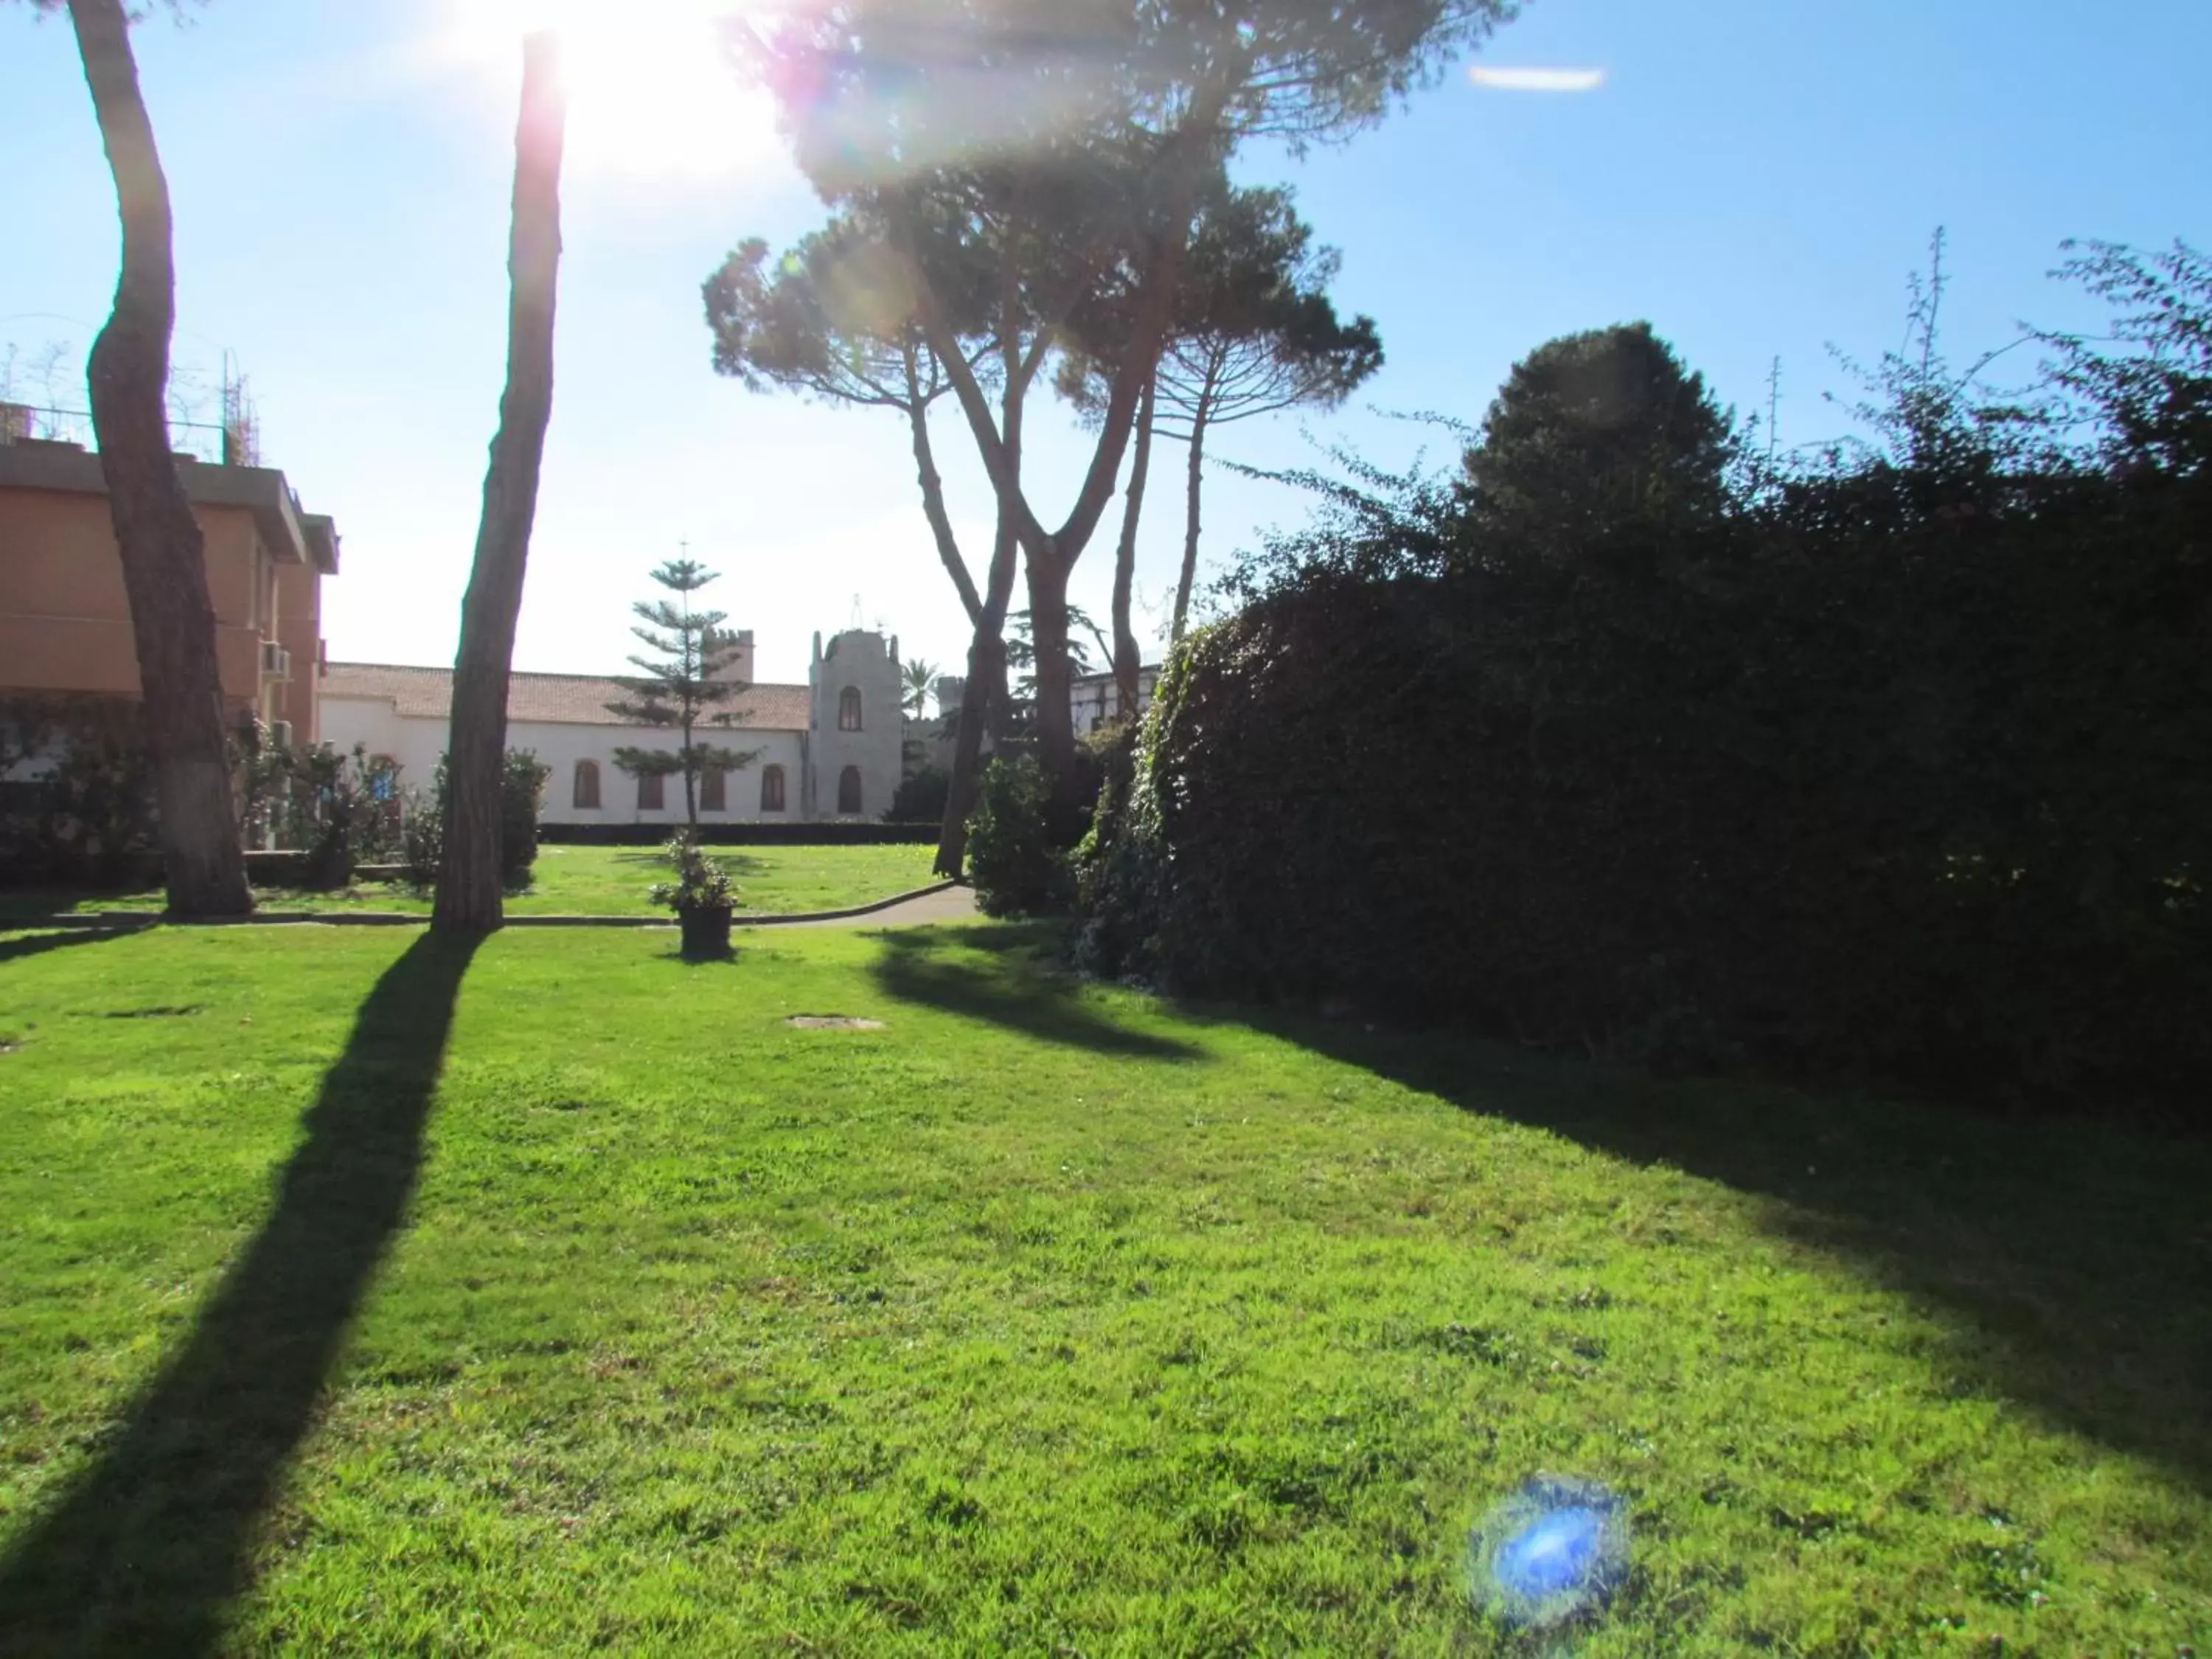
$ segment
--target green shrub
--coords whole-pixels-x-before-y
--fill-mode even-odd
[[[525,884],[535,862],[538,844],[538,816],[543,788],[551,769],[538,761],[532,750],[507,750],[502,776],[501,862],[502,878],[509,886]],[[404,813],[403,854],[410,880],[421,885],[434,884],[443,860],[445,823],[450,793],[447,758],[441,755],[434,774],[428,802],[412,801]]]
[[[947,811],[951,781],[948,773],[933,765],[926,765],[900,781],[889,809],[883,816],[883,823],[894,824],[941,823]]]
[[[0,866],[9,877],[67,886],[132,886],[146,879],[149,862],[156,856],[157,811],[153,769],[143,750],[139,712],[133,705],[88,698],[28,698],[0,703],[0,776],[24,763],[46,763],[38,775],[6,785],[0,795]]]
[[[1044,773],[1032,757],[994,757],[984,772],[978,805],[969,824],[969,860],[970,876],[981,908],[993,916],[1053,914],[1066,910],[1073,895],[1069,859],[1048,833],[1049,787]]]
[[[511,884],[526,880],[538,855],[539,814],[544,788],[552,769],[538,761],[532,750],[511,749],[506,752],[502,778],[501,820],[501,875]]]
[[[727,910],[735,904],[735,889],[724,867],[705,853],[696,837],[684,829],[665,843],[662,852],[676,872],[676,880],[654,884],[649,895],[653,903],[682,913],[692,911]]]
[[[1886,369],[1895,416],[1874,452],[1749,479],[1720,514],[1613,522],[1597,560],[1557,526],[1493,523],[1464,488],[1416,481],[1395,499],[1365,477],[1310,534],[1276,542],[1245,575],[1239,613],[1187,642],[1170,664],[1126,789],[1110,784],[1079,863],[1079,950],[1089,967],[1204,994],[1348,1000],[1382,1018],[1453,1023],[1534,1042],[1595,1047],[1668,1069],[1763,1060],[1904,1080],[1958,1094],[2103,1112],[2154,1105],[2212,1128],[2212,652],[2205,648],[2202,534],[2212,428],[2174,416],[2162,449],[2123,443],[2149,416],[2110,428],[2112,450],[2054,452],[2001,410],[1985,421],[1914,364]],[[2212,349],[2197,356],[2149,411],[2212,408]],[[2184,314],[2212,318],[2209,282]]]

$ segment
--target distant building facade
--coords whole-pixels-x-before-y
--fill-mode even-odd
[[[896,637],[857,629],[814,641],[807,684],[752,684],[754,640],[750,629],[738,635],[730,676],[748,688],[723,706],[733,724],[704,730],[699,739],[758,754],[743,770],[701,780],[702,823],[805,823],[877,820],[889,809],[902,774],[902,678]],[[629,695],[620,682],[607,677],[516,673],[510,679],[507,744],[530,751],[551,769],[542,803],[541,821],[561,824],[679,823],[685,818],[683,779],[634,779],[614,764],[617,748],[678,750],[680,732],[627,722],[607,708]],[[320,687],[323,739],[344,751],[356,746],[398,763],[405,781],[426,785],[447,746],[453,675],[450,669],[332,661]]]
[[[81,444],[28,438],[28,422],[0,418],[0,698],[78,699],[134,702],[142,696],[135,640],[100,457]],[[179,458],[177,470],[204,542],[208,590],[215,613],[220,683],[227,713],[234,722],[258,717],[301,744],[319,738],[318,670],[322,655],[321,581],[338,570],[338,538],[331,519],[305,512],[281,471]]]
[[[1112,672],[1076,676],[1070,693],[1073,728],[1079,737],[1095,732],[1121,718],[1122,712],[1119,687]],[[1139,670],[1137,702],[1133,713],[1139,717],[1149,708],[1161,671],[1159,665],[1144,666]]]
[[[927,764],[949,774],[952,767],[958,716],[966,684],[963,677],[942,676],[935,682],[934,693],[938,706],[935,714],[906,720],[909,769]],[[1111,673],[1076,676],[1072,682],[1070,698],[1073,728],[1079,738],[1101,729],[1119,717],[1121,707],[1118,687]],[[1139,716],[1150,708],[1162,668],[1156,665],[1140,668],[1136,712]],[[987,735],[983,746],[988,754],[994,746]]]

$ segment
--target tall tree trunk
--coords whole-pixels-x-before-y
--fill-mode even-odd
[[[1137,535],[1146,489],[1153,433],[1158,371],[1146,381],[1139,411],[1131,471],[1115,562],[1112,594],[1113,670],[1116,688],[1117,714],[1123,719],[1134,718],[1139,703],[1141,661],[1131,617]]]
[[[433,919],[434,930],[466,937],[501,926],[501,809],[510,665],[552,393],[556,284],[560,249],[559,185],[565,123],[556,36],[550,31],[532,34],[524,41],[524,70],[511,213],[509,328],[507,380],[490,456],[471,574],[465,599],[451,708],[448,815]]]
[[[1068,646],[1067,591],[1070,572],[1068,562],[1054,554],[1041,558],[1034,550],[1025,561],[1037,700],[1036,723],[1037,758],[1051,784],[1054,798],[1064,800],[1071,797],[1074,778],[1076,749],[1073,711],[1073,667]]]
[[[942,479],[935,465],[927,422],[927,408],[921,398],[912,352],[909,349],[908,374],[909,400],[907,405],[911,442],[924,508],[941,560],[953,582],[972,628],[980,623],[983,605],[959,551],[943,492]]]
[[[1187,615],[1194,582],[1201,525],[1203,446],[1209,414],[1207,396],[1203,392],[1194,411],[1190,431],[1188,468],[1185,538],[1171,622],[1170,643],[1180,643],[1185,631]]]
[[[122,238],[120,274],[110,317],[91,349],[88,376],[91,410],[132,623],[148,750],[154,766],[168,911],[179,918],[246,915],[252,908],[231,781],[214,612],[207,580],[204,540],[170,451],[165,404],[174,306],[171,204],[149,114],[143,101],[122,0],[70,0],[70,18],[117,192]]]
[[[1020,557],[1020,526],[1006,491],[997,491],[996,529],[984,591],[973,611],[974,625],[953,765],[935,870],[953,880],[963,875],[969,823],[980,797],[985,739],[998,735],[1011,708],[1004,632]],[[1022,462],[1026,390],[1036,364],[1025,364],[1018,347],[1012,283],[1002,285],[1001,349],[1006,377],[1000,395],[1001,468],[1017,483]],[[935,474],[925,420],[915,424],[917,453],[927,503]],[[949,566],[961,566],[951,546],[948,523],[944,523],[939,538]],[[972,583],[963,589],[963,603],[972,592]],[[933,529],[944,522],[933,512]]]
[[[1009,702],[1004,629],[1018,562],[1018,539],[1009,520],[1001,514],[981,610],[971,640],[945,817],[935,867],[936,873],[957,880],[963,873],[968,825],[980,795],[983,741],[997,731]]]
[[[1199,88],[1160,164],[1165,170],[1165,221],[1177,228],[1157,243],[1137,296],[1130,331],[1112,381],[1099,438],[1071,510],[1058,532],[1046,532],[1023,490],[1018,446],[995,428],[981,382],[967,362],[915,249],[910,204],[891,203],[890,231],[915,286],[923,335],[944,367],[1004,516],[1011,514],[1027,556],[1039,693],[1037,755],[1063,801],[1073,788],[1075,748],[1068,697],[1073,672],[1066,653],[1066,592],[1072,571],[1109,505],[1144,390],[1153,380],[1182,282],[1201,170],[1218,137],[1220,118],[1249,64],[1239,49]]]

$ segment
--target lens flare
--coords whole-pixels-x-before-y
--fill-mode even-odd
[[[764,93],[744,85],[729,62],[723,43],[724,19],[747,8],[741,0],[441,0],[445,20],[428,51],[432,62],[482,79],[488,106],[504,112],[524,33],[549,27],[560,35],[562,79],[568,94],[567,149],[570,172],[630,179],[711,179],[771,166],[782,153],[772,104]]]
[[[1628,1530],[1624,1505],[1601,1484],[1567,1477],[1539,1475],[1485,1516],[1470,1534],[1467,1559],[1470,1597],[1477,1607],[1507,1626],[1531,1630],[1550,1627],[1604,1606],[1626,1582],[1629,1560]]]

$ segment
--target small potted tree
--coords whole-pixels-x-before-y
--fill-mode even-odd
[[[726,872],[704,852],[688,829],[675,835],[664,849],[677,872],[677,880],[656,884],[650,895],[654,902],[674,909],[681,929],[681,952],[687,957],[712,957],[728,953],[733,906],[733,890]]]

